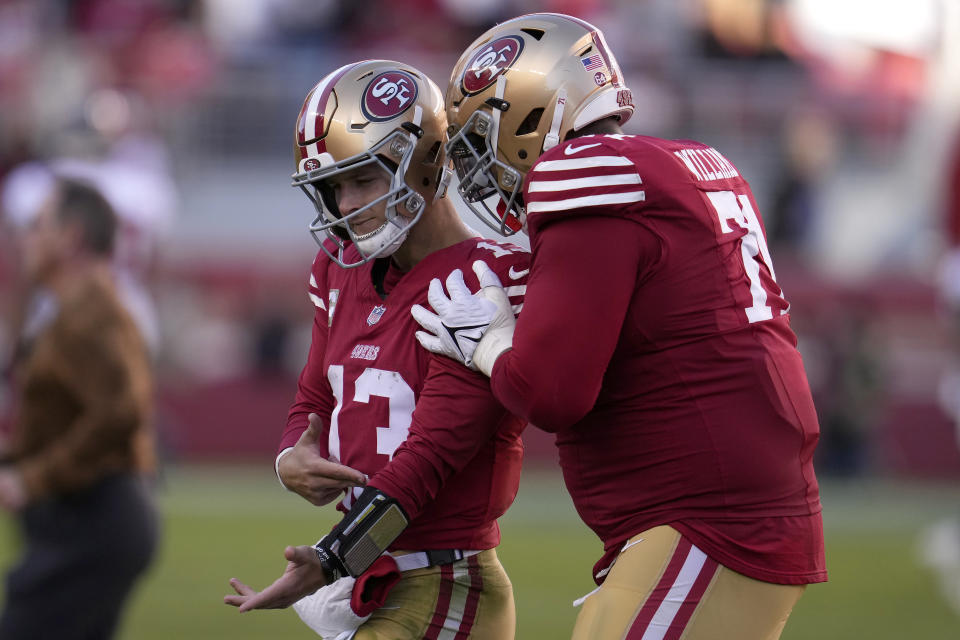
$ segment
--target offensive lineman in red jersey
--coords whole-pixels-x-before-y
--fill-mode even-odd
[[[317,545],[287,549],[288,568],[283,577],[259,594],[239,581],[231,581],[240,595],[225,600],[243,609],[284,607],[328,583],[313,623],[298,610],[311,627],[331,637],[350,628],[332,626],[340,614],[326,593],[336,587],[335,598],[361,600],[373,561],[379,585],[403,572],[386,601],[351,637],[360,640],[415,638],[513,638],[516,627],[512,588],[494,550],[501,538],[497,522],[517,493],[522,453],[520,434],[523,424],[493,398],[487,378],[421,348],[413,338],[417,325],[407,311],[413,303],[424,302],[431,278],[482,258],[492,264],[520,309],[530,255],[516,247],[481,239],[461,221],[443,193],[447,177],[442,142],[446,124],[441,90],[418,70],[395,62],[368,61],[345,66],[323,79],[307,97],[298,119],[294,184],[303,188],[320,213],[311,228],[321,245],[311,271],[309,292],[316,309],[311,348],[281,442],[276,470],[283,483],[315,504],[326,504],[347,491],[339,507],[345,520]],[[381,552],[391,552],[385,569]]]
[[[556,14],[533,14],[508,21],[488,31],[468,48],[453,71],[447,95],[449,148],[460,178],[460,192],[478,214],[487,213],[495,229],[508,234],[525,224],[534,254],[523,314],[515,324],[500,287],[465,294],[457,271],[448,276],[449,299],[435,281],[429,299],[438,315],[415,306],[421,344],[489,374],[494,395],[512,412],[555,434],[564,478],[579,514],[603,541],[605,553],[595,567],[596,592],[586,598],[573,633],[574,639],[763,640],[777,639],[805,584],[826,581],[819,492],[811,460],[820,429],[783,295],[777,284],[753,194],[734,166],[715,150],[700,143],[621,134],[620,125],[633,113],[632,97],[600,31],[584,21]],[[473,265],[481,280],[493,280],[485,263]],[[482,200],[500,196],[500,205],[494,212]],[[487,327],[479,342],[476,327]]]

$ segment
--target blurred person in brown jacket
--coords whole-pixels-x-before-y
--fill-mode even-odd
[[[154,470],[151,363],[144,341],[117,297],[110,265],[117,219],[101,193],[81,182],[63,180],[22,239],[22,261],[25,289],[42,288],[52,293],[56,309],[40,332],[21,350],[15,368],[19,410],[4,466],[0,466],[0,507],[18,515],[24,539],[23,557],[7,576],[6,599],[0,622],[0,636],[3,640],[57,638],[96,639],[112,637],[129,591],[151,560],[157,539],[156,516],[144,477]]]

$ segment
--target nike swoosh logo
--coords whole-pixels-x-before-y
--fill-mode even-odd
[[[517,279],[521,278],[525,276],[529,273],[530,269],[523,270],[519,271],[516,271],[514,266],[511,266],[508,271],[508,276],[512,279]]]
[[[481,325],[454,327],[443,325],[460,354],[461,358],[465,358],[465,355],[459,346],[457,333],[461,331],[468,331],[476,329],[485,329],[489,324],[481,324]],[[476,338],[466,335],[460,335],[461,338],[477,343],[482,339],[482,333],[481,336]]]
[[[583,150],[598,146],[599,146],[603,143],[593,143],[579,146],[575,146],[571,145],[564,148],[564,155],[571,155]]]

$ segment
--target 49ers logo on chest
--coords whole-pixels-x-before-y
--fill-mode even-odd
[[[416,101],[418,94],[418,88],[415,78],[409,73],[397,70],[380,73],[369,82],[362,96],[361,103],[361,108],[365,117],[374,122],[380,122],[389,120],[401,114]]]
[[[463,92],[468,95],[479,93],[494,83],[499,76],[514,64],[523,49],[523,40],[518,36],[504,36],[479,48],[470,59],[466,66],[461,82]]]

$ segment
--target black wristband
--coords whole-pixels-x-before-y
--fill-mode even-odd
[[[407,526],[409,519],[396,500],[373,487],[367,487],[356,500],[348,513],[315,547],[324,570],[334,580],[347,575],[357,577],[367,569],[389,546]]]
[[[324,572],[327,584],[331,584],[336,581],[345,576],[347,572],[339,558],[331,551],[327,545],[327,537],[326,537],[315,544],[314,548]]]

